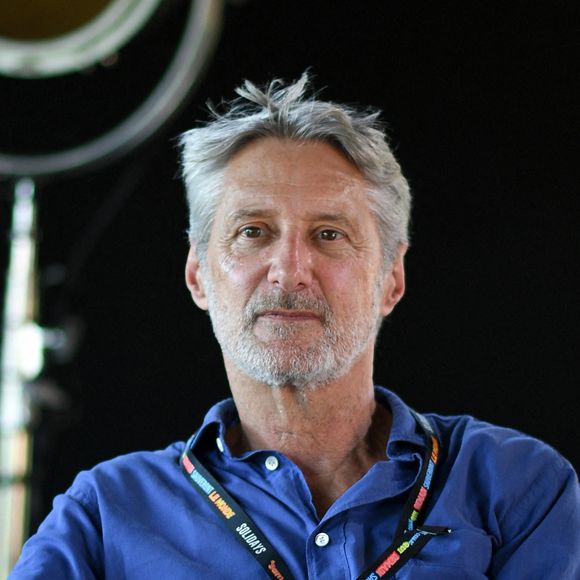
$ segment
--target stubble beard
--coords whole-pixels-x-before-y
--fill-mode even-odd
[[[381,287],[375,287],[372,308],[363,314],[350,312],[343,321],[339,321],[332,311],[327,301],[308,290],[290,293],[277,289],[265,295],[253,295],[241,312],[230,303],[217,295],[210,279],[206,274],[206,292],[208,299],[208,309],[214,333],[224,353],[242,373],[255,380],[273,387],[290,385],[300,389],[315,388],[329,383],[345,374],[376,337],[382,318],[379,314],[378,303]],[[322,328],[322,334],[319,338],[306,340],[299,324],[269,321],[269,338],[263,341],[257,337],[254,329],[261,313],[277,309],[303,310],[317,314]]]

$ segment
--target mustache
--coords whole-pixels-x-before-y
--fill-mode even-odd
[[[278,290],[269,294],[258,296],[252,296],[245,308],[245,313],[244,317],[249,324],[253,324],[262,313],[271,310],[281,309],[282,310],[303,310],[313,312],[318,315],[322,323],[326,322],[331,318],[332,314],[331,308],[326,300],[312,294],[308,294],[303,291],[298,293],[290,293],[282,290]]]

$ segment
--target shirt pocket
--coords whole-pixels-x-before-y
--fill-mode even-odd
[[[395,578],[399,580],[420,580],[427,579],[438,580],[482,580],[488,578],[487,572],[490,568],[492,553],[492,538],[482,530],[471,528],[465,529],[453,529],[449,535],[436,536],[429,541],[418,554],[417,554],[396,573]]]

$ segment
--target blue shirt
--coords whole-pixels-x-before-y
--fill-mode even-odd
[[[441,457],[424,525],[451,527],[452,534],[434,538],[396,574],[396,579],[490,579],[580,579],[580,497],[578,479],[570,465],[548,445],[515,431],[494,426],[466,416],[450,417],[425,414],[441,441]],[[87,578],[128,579],[256,578],[267,577],[256,560],[232,534],[213,507],[193,489],[181,470],[179,458],[185,444],[179,441],[162,451],[136,453],[116,458],[78,475],[69,491],[55,498],[53,510],[26,545],[10,580],[38,578],[49,579]],[[238,417],[232,400],[221,401],[210,410],[193,441],[194,452],[258,525],[297,578],[354,579],[388,547],[392,540],[406,500],[423,462],[424,438],[407,406],[395,394],[377,387],[377,400],[390,408],[394,418],[387,448],[388,460],[375,465],[319,518],[301,470],[282,454],[267,450],[254,451],[234,458],[225,443],[224,432]],[[328,534],[328,543],[321,547],[314,541],[319,533]]]

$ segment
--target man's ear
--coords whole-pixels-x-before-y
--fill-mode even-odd
[[[198,307],[204,310],[208,310],[208,302],[202,276],[201,269],[195,246],[191,245],[187,259],[185,271],[185,276],[186,284],[194,301]]]
[[[385,274],[381,304],[381,312],[382,316],[388,316],[403,296],[405,291],[405,280],[404,257],[408,248],[408,244],[400,244],[397,250],[396,256]]]

